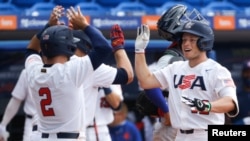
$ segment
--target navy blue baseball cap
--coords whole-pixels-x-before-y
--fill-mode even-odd
[[[51,58],[60,55],[65,55],[69,57],[73,55],[76,47],[76,43],[80,41],[80,39],[74,37],[71,29],[64,25],[56,25],[54,26],[48,27],[42,34],[41,39],[40,37],[40,42],[42,53],[45,56],[49,58]]]

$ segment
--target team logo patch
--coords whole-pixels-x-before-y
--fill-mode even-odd
[[[49,39],[49,35],[44,35],[43,38],[43,40],[48,40]]]

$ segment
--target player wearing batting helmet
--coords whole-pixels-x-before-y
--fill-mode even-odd
[[[123,99],[121,87],[120,85],[112,85],[108,87],[104,87],[99,83],[104,79],[99,77],[94,77],[89,80],[89,84],[84,86],[85,96],[85,105],[90,108],[85,109],[88,114],[87,119],[87,125],[86,136],[88,141],[101,141],[99,140],[111,141],[111,137],[107,125],[114,120],[113,110],[119,109],[121,102]],[[121,53],[124,53],[124,50],[122,49],[115,50],[115,47],[123,46],[124,40],[123,33],[121,29],[118,25],[113,25],[111,32],[111,36],[112,42],[116,41],[114,48],[114,54],[117,61],[118,71],[122,69],[123,65],[125,67],[123,63],[126,61],[129,63],[128,57],[122,57]],[[81,30],[74,30],[73,33],[74,36],[80,39],[80,42],[77,43],[77,48],[75,54],[78,56],[84,56],[91,52],[92,47],[92,43],[87,35]],[[98,73],[112,71],[117,68],[115,68],[105,64],[103,64],[95,70],[94,74],[95,72],[98,76],[100,74]],[[133,77],[133,73],[132,73],[128,76],[131,78]],[[123,62],[118,60],[123,59]],[[129,70],[132,72],[132,68]],[[74,59],[75,56],[71,58]],[[113,45],[115,44],[110,43]]]
[[[152,72],[150,72],[146,64],[145,58],[145,54],[141,53],[147,46],[150,33],[148,25],[142,25],[142,32],[137,35],[135,46],[135,71],[141,87],[145,89],[156,88],[160,87],[169,90],[169,96],[168,100],[171,123],[173,128],[177,129],[177,133],[175,141],[208,141],[208,135],[207,128],[209,124],[218,125],[224,124],[225,120],[225,113],[232,117],[236,116],[238,113],[238,103],[236,95],[236,88],[230,72],[229,70],[215,61],[207,57],[206,51],[212,49],[214,40],[214,34],[212,28],[205,22],[194,20],[186,21],[176,36],[180,38],[180,43],[183,54],[187,60],[185,61],[177,61],[159,70]]]
[[[50,19],[48,24],[41,34],[39,33],[32,38],[26,52],[25,68],[27,71],[27,77],[29,86],[31,90],[37,113],[37,132],[34,132],[31,137],[31,141],[48,140],[54,141],[64,139],[86,141],[86,135],[87,115],[86,111],[85,98],[84,86],[90,85],[90,78],[102,78],[102,81],[94,81],[101,86],[109,86],[112,84],[129,84],[134,78],[129,77],[132,69],[130,62],[125,62],[128,60],[121,60],[128,66],[122,66],[120,70],[116,69],[109,71],[105,71],[95,74],[95,71],[112,52],[112,48],[101,32],[89,24],[79,8],[76,10],[72,7],[67,10],[67,15],[75,30],[83,30],[90,39],[92,43],[92,50],[86,57],[77,57],[71,60],[70,58],[74,53],[76,48],[76,44],[80,40],[74,37],[71,29],[64,25],[57,25],[58,21],[58,15]],[[121,46],[117,51],[121,56],[128,57],[124,54],[124,50]],[[43,62],[39,54],[40,49],[46,58]]]
[[[177,4],[172,7],[165,12],[160,18],[157,23],[157,29],[159,36],[168,41],[173,42],[166,50],[161,58],[157,62],[153,69],[150,67],[154,65],[149,66],[152,70],[156,71],[169,65],[176,61],[181,61],[186,60],[182,53],[181,48],[178,42],[177,32],[179,32],[186,21],[195,20],[200,21],[207,22],[205,18],[195,9],[188,11],[186,5]],[[159,119],[155,124],[154,131],[153,140],[164,141],[174,141],[177,131],[177,130],[173,128],[170,124],[170,120],[168,106],[166,102],[168,95],[168,90],[163,90],[163,91],[159,88],[155,88],[153,89],[145,89],[145,95],[149,98],[151,102],[144,103],[146,102],[142,101],[141,107],[147,107],[149,103],[153,102],[158,108],[156,112]],[[145,111],[149,111],[148,107]],[[155,106],[150,106],[153,107]]]

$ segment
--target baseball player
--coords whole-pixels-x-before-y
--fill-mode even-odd
[[[171,125],[178,130],[175,141],[203,141],[208,140],[207,129],[209,124],[224,124],[225,116],[224,118],[226,112],[231,118],[238,114],[238,103],[236,95],[236,88],[229,70],[213,60],[207,57],[206,52],[213,48],[214,38],[213,30],[208,24],[201,21],[192,20],[185,23],[182,28],[177,34],[180,38],[180,46],[187,61],[177,61],[170,64],[168,66],[154,72],[150,72],[147,66],[144,51],[149,41],[150,31],[148,25],[141,25],[138,30],[135,45],[135,71],[139,81],[140,86],[145,89],[157,88],[168,89],[169,91],[169,98],[168,100]]]
[[[0,131],[0,136],[4,136],[1,133],[3,133],[8,134],[6,130],[6,127],[10,122],[16,114],[21,105],[22,102],[24,102],[24,104],[25,120],[23,136],[23,141],[30,141],[30,135],[32,131],[33,116],[34,116],[35,111],[34,104],[31,98],[31,95],[28,89],[27,82],[26,71],[27,70],[23,69],[15,86],[15,87],[12,92],[12,97],[9,102],[5,110],[5,112],[3,116],[3,118],[0,125],[3,128],[0,128],[0,130],[3,129],[4,129],[4,131]],[[6,137],[4,141],[8,141]]]
[[[121,87],[120,85],[111,85],[110,88],[101,88],[94,81],[101,78],[93,78],[90,80],[94,82],[84,86],[85,96],[86,100],[85,104],[89,107],[86,109],[86,113],[88,113],[87,120],[88,121],[87,128],[87,140],[89,141],[93,140],[94,141],[98,140],[112,141],[108,130],[107,125],[113,121],[113,110],[119,109],[120,104],[123,99]],[[73,35],[82,41],[77,43],[77,49],[74,53],[78,56],[85,56],[90,52],[92,48],[92,44],[89,38],[83,31],[79,30],[74,30]],[[113,43],[112,46],[123,46],[124,42],[124,38],[123,33],[121,29],[118,25],[113,25],[111,32],[111,38]],[[106,65],[107,64],[103,64],[96,69],[95,73],[99,74],[99,72],[106,71],[110,70],[110,66]],[[117,56],[118,51],[113,51],[117,62],[118,69],[122,66],[122,62],[118,60],[122,59],[118,54]],[[131,72],[129,77],[133,77],[132,72],[132,66],[130,70]],[[129,58],[123,58],[123,62],[125,59],[129,63]],[[71,58],[74,59],[74,57]]]
[[[118,70],[115,68],[111,70],[102,72],[97,75],[93,73],[111,53],[112,48],[102,34],[87,22],[86,18],[82,14],[80,8],[76,10],[72,7],[67,11],[67,15],[75,30],[80,29],[84,31],[90,38],[93,44],[93,50],[85,57],[78,57],[69,61],[70,58],[74,53],[76,46],[76,42],[79,42],[79,39],[74,37],[71,29],[64,25],[51,25],[39,34],[39,33],[32,38],[27,48],[26,54],[25,67],[28,73],[27,74],[28,83],[31,90],[37,113],[38,121],[37,119],[38,128],[37,132],[33,132],[31,139],[32,141],[45,140],[49,140],[53,141],[62,139],[70,141],[77,140],[86,141],[86,114],[85,112],[87,107],[83,104],[85,101],[83,86],[90,83],[89,77],[93,75],[93,78],[101,77],[102,81],[97,84],[108,87],[112,84],[127,84],[134,79],[129,79],[126,66],[127,61],[123,62],[125,65]],[[124,49],[120,47],[118,48],[113,48],[119,55],[124,56]],[[42,55],[45,56],[44,63],[38,53],[41,49]]]
[[[187,11],[187,7],[184,5],[178,4],[173,6],[163,14],[160,18],[157,23],[157,27],[159,35],[160,36],[164,39],[168,41],[171,41],[172,43],[166,50],[163,55],[157,62],[150,65],[149,68],[150,71],[154,71],[162,68],[167,66],[169,64],[173,63],[174,61],[185,60],[180,47],[178,44],[178,39],[176,35],[176,33],[180,30],[183,25],[184,22],[191,19],[200,21],[207,22],[205,18],[195,9],[191,11]],[[173,141],[176,135],[177,131],[176,129],[172,128],[172,126],[169,126],[170,122],[169,119],[168,110],[168,106],[166,102],[168,95],[168,91],[164,89],[164,94],[163,94],[161,89],[159,88],[156,88],[152,89],[145,89],[145,93],[148,98],[156,105],[157,105],[164,114],[165,118],[161,117],[161,113],[159,113],[160,117],[159,116],[159,120],[156,120],[153,138],[154,141]]]

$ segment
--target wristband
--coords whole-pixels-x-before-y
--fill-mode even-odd
[[[48,28],[49,27],[50,27],[49,23],[48,23],[43,27],[44,28],[40,30],[36,35],[36,37],[40,40],[41,37],[43,32],[44,32],[44,30]]]
[[[103,88],[104,92],[104,93],[106,96],[112,93],[112,90],[109,88]]]
[[[135,53],[145,53],[145,49],[135,49]]]
[[[124,46],[122,45],[114,47],[113,48],[113,52],[115,52],[120,49],[124,49]]]
[[[207,111],[210,112],[211,110],[211,103],[209,101],[208,104]]]

